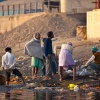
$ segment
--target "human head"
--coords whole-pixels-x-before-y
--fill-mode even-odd
[[[50,30],[47,34],[48,38],[52,38],[50,39],[54,38],[53,32],[51,31]]]
[[[46,39],[47,38],[43,38],[42,43],[43,41],[43,46],[44,44],[44,43]]]
[[[35,37],[34,35],[35,38],[40,40],[40,33],[35,33]]]
[[[43,44],[44,43],[46,39],[47,38],[43,38],[42,42],[43,40]]]
[[[95,46],[91,48],[91,50],[93,53],[97,52],[98,48]]]
[[[11,54],[12,49],[10,47],[6,47],[8,48],[5,48],[5,52],[10,52]]]
[[[67,44],[72,46],[72,44],[73,43],[69,42]]]

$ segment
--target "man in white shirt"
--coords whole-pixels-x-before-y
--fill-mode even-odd
[[[13,50],[9,47],[7,47],[6,49],[5,47],[5,52],[6,52],[2,57],[2,66],[4,69],[5,71],[6,69],[6,86],[8,86],[9,85],[11,72],[15,75],[16,75],[22,79],[24,84],[25,84],[24,77],[23,79],[22,75],[15,67],[16,62],[15,57],[11,52]]]

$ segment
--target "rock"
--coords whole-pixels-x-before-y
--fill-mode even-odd
[[[89,96],[94,96],[96,94],[94,92],[90,92],[86,95]]]
[[[16,59],[20,60],[24,60],[26,58],[22,56],[21,56]]]
[[[31,84],[27,84],[26,86],[29,90],[29,88],[34,88],[39,86],[39,84],[37,83],[29,83]]]

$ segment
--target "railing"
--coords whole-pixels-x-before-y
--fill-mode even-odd
[[[30,2],[32,3],[18,4],[10,5],[4,6],[6,5],[0,6],[0,14],[1,16],[10,15],[21,14],[34,13],[38,12],[42,12],[44,7],[42,6],[44,6],[43,3],[35,2]]]
[[[18,4],[10,5],[6,5],[0,6],[0,16],[13,15],[17,14],[21,14],[34,13],[46,11],[45,10],[47,8],[49,9],[47,11],[52,11],[52,8],[58,8],[61,6],[57,5],[53,5],[49,3],[53,2],[53,4],[56,2],[49,0],[51,1],[47,3],[49,4],[45,4],[45,2],[39,2],[37,1],[23,4]]]

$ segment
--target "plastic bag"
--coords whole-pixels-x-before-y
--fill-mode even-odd
[[[83,76],[87,75],[87,69],[85,67],[80,73],[79,75]]]

